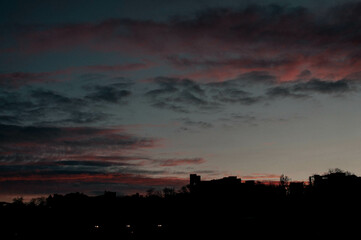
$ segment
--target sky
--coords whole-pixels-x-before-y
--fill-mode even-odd
[[[160,189],[167,187],[178,189],[188,183],[189,174],[198,173],[204,180],[234,175],[244,180],[277,181],[282,173],[297,181],[306,181],[312,174],[321,174],[332,168],[340,168],[361,176],[361,112],[359,108],[361,101],[361,1],[256,1],[174,0],[134,1],[56,0],[10,1],[4,0],[0,5],[0,201],[10,201],[15,197],[31,198],[57,193],[81,192],[97,196],[105,191],[115,191],[119,195],[142,193],[151,188]]]

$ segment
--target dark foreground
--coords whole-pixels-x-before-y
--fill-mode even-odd
[[[20,201],[15,201],[11,204],[3,204],[0,208],[0,239],[7,239],[244,239],[248,238],[259,239],[272,237],[294,239],[325,239],[329,237],[345,239],[359,235],[361,219],[361,186],[358,178],[339,174],[326,178],[314,179],[308,187],[298,183],[292,185],[285,183],[278,186],[259,184],[253,182],[245,183],[236,180],[210,183],[193,183],[179,192],[175,192],[168,188],[162,195],[153,193],[143,197],[138,195],[123,197],[116,197],[111,193],[107,193],[102,196],[92,197],[77,193],[63,195],[53,195],[41,201],[25,204]]]

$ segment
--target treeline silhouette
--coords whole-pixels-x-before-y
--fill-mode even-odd
[[[353,174],[335,168],[322,175],[312,175],[307,183],[290,181],[287,176],[281,175],[279,184],[269,184],[253,181],[244,181],[232,176],[210,181],[202,181],[200,176],[191,173],[189,184],[176,191],[172,188],[165,188],[162,192],[150,188],[144,196],[138,194],[119,197],[113,192],[105,192],[102,196],[91,197],[81,193],[72,193],[64,195],[53,194],[46,198],[36,198],[25,204],[20,197],[9,203],[0,203],[0,239],[208,239],[232,239],[282,237],[293,239],[324,239],[330,237],[344,239],[358,234],[361,214],[361,178]]]

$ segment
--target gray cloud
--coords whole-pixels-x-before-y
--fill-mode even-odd
[[[308,95],[304,94],[295,93],[293,90],[286,86],[275,86],[277,87],[270,88],[266,91],[266,95],[270,98],[272,99],[275,98],[283,98],[287,97],[296,98],[305,98],[309,97]]]
[[[205,109],[213,107],[211,102],[207,98],[204,87],[200,84],[194,81],[187,79],[167,78],[163,77],[159,77],[154,80],[154,82],[158,87],[145,93],[145,96],[151,101],[152,105],[156,107],[163,108],[180,112],[187,112],[191,111],[195,107],[199,109]]]
[[[176,119],[181,121],[183,125],[184,126],[180,127],[180,130],[187,131],[187,130],[200,129],[208,129],[213,127],[213,124],[209,122],[199,120],[197,121],[192,120],[189,118],[179,118],[181,119]]]
[[[152,147],[154,144],[154,139],[139,137],[130,135],[120,130],[108,128],[76,127],[41,127],[27,126],[5,125],[0,125],[0,146],[4,151],[7,150],[13,154],[24,153],[32,155],[33,154],[40,156],[42,155],[39,153],[52,153],[61,155],[68,153],[82,153],[90,150],[93,151],[105,148],[110,151],[116,149],[134,149],[148,147]],[[17,152],[18,148],[22,152]]]
[[[239,79],[216,83],[200,83],[188,79],[168,78],[159,78],[155,79],[154,84],[158,87],[145,93],[145,95],[155,107],[162,108],[184,113],[197,111],[199,110],[210,111],[218,109],[224,104],[228,104],[232,103],[236,104],[249,105],[262,101],[263,97],[261,96],[256,96],[246,89],[245,84],[250,81],[250,77],[255,75],[250,75],[246,78],[243,78],[244,76]],[[259,77],[263,84],[268,81],[256,74],[256,78]]]
[[[92,93],[90,93],[85,97],[89,100],[94,101],[101,101],[109,103],[118,103],[122,102],[125,103],[125,101],[124,101],[127,97],[131,95],[131,91],[129,90],[128,89],[130,85],[131,84],[123,83],[114,83],[116,84],[112,84],[103,86],[94,86],[93,89]]]
[[[244,73],[233,79],[217,82],[211,82],[207,84],[208,86],[213,87],[219,88],[219,87],[223,88],[232,87],[245,87],[247,86],[260,84],[263,85],[269,85],[276,84],[277,82],[277,78],[268,72],[266,71],[249,71],[251,72]]]
[[[284,98],[288,97],[302,99],[311,97],[317,94],[330,94],[335,95],[333,94],[341,95],[348,92],[355,91],[356,89],[352,82],[348,80],[328,81],[317,79],[312,79],[308,81],[299,81],[280,84],[277,86],[272,87],[267,89],[266,94],[270,99],[277,98]]]
[[[160,108],[186,113],[202,110],[212,110],[219,109],[228,104],[252,105],[262,103],[269,103],[275,99],[282,98],[305,99],[310,98],[318,94],[342,94],[358,89],[354,86],[358,81],[345,79],[336,81],[328,81],[317,79],[313,79],[305,81],[299,81],[279,83],[275,81],[275,77],[265,72],[251,72],[253,73],[244,74],[235,79],[221,82],[201,83],[187,79],[184,80],[175,78],[157,78],[154,83],[157,88],[149,91],[145,94],[148,98],[153,106]],[[306,78],[312,74],[308,71],[303,71],[299,76]]]
[[[21,90],[16,90],[0,91],[0,124],[22,124],[26,125],[30,124],[41,125],[62,125],[77,124],[81,125],[100,122],[105,120],[110,117],[110,113],[105,113],[106,104],[112,103],[122,105],[127,103],[126,99],[131,95],[131,91],[127,89],[133,84],[120,82],[106,85],[92,85],[82,89],[86,91],[85,97],[79,94],[75,97],[65,93],[48,89],[40,88],[25,88]]]
[[[344,80],[332,81],[326,81],[318,79],[313,79],[311,80],[306,82],[300,83],[296,83],[292,88],[293,91],[298,92],[312,92],[330,94],[339,93],[343,93],[347,92],[352,91],[352,90],[348,82]]]

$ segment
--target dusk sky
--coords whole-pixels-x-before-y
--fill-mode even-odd
[[[142,193],[151,188],[173,187],[177,189],[187,184],[190,173],[196,173],[207,179],[235,175],[245,180],[277,181],[282,173],[294,180],[306,181],[311,174],[326,172],[329,168],[340,168],[361,176],[361,1],[284,1],[146,0],[131,1],[59,0],[3,0],[0,6],[0,201],[10,201],[15,197],[29,198],[57,193],[81,192],[91,195],[103,194],[104,190],[115,191],[120,195]]]

